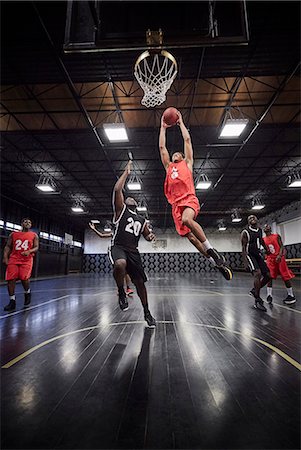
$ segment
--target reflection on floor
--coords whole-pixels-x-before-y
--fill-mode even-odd
[[[254,309],[252,299],[248,294],[253,281],[250,275],[236,273],[232,282],[226,282],[218,275],[160,274],[151,277],[147,284],[151,311],[158,321],[156,330],[147,328],[136,292],[129,300],[129,311],[123,312],[118,308],[116,290],[111,276],[98,276],[89,274],[32,282],[32,307],[23,311],[23,293],[17,294],[17,311],[11,315],[1,312],[2,371],[2,448],[13,449],[133,449],[189,449],[292,449],[299,448],[300,400],[300,340],[301,302],[290,308],[281,303],[287,293],[280,280],[274,286],[274,306],[264,313]],[[295,294],[300,298],[299,280],[294,280]],[[1,309],[8,299],[3,295]],[[7,292],[2,285],[1,293]]]

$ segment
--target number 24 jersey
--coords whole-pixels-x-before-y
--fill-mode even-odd
[[[12,241],[12,250],[9,257],[9,264],[22,264],[31,263],[34,253],[27,256],[20,254],[26,251],[32,249],[34,245],[34,240],[36,236],[36,233],[29,231],[25,232],[21,231],[11,233]]]
[[[131,250],[136,251],[140,237],[143,232],[146,222],[145,218],[139,215],[134,211],[130,208],[125,205],[118,219],[114,223],[116,228],[114,234],[112,238],[112,246],[115,245],[121,246]]]

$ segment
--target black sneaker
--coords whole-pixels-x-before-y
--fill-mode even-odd
[[[147,323],[148,327],[153,328],[157,327],[156,326],[156,321],[152,316],[150,312],[149,311],[145,313],[144,317]]]
[[[249,291],[249,295],[254,297],[256,300],[255,292],[255,288],[253,288]]]
[[[273,300],[271,295],[268,295],[267,297],[267,301],[269,304],[273,304],[272,303]]]
[[[227,281],[231,280],[233,278],[233,274],[231,269],[227,266],[224,264],[218,267],[217,268],[223,276]]]
[[[118,298],[118,302],[121,310],[124,311],[128,310],[128,302],[125,293],[119,293]]]
[[[264,301],[260,298],[259,298],[255,299],[255,301],[254,308],[266,312],[267,310],[264,305],[263,302]]]
[[[9,304],[4,307],[4,311],[10,312],[15,310],[16,308],[16,301],[12,299],[11,299],[9,303]]]
[[[31,292],[27,293],[24,293],[24,306],[26,306],[30,305],[31,301]]]
[[[290,305],[296,303],[296,298],[294,296],[288,295],[283,301],[285,304]]]
[[[217,268],[219,268],[222,266],[224,266],[225,260],[225,258],[217,252],[218,251],[213,248],[211,248],[207,250],[207,254],[214,259],[214,260],[216,264]]]

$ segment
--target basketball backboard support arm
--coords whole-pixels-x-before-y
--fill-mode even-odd
[[[164,45],[156,41],[145,44],[145,33],[150,27],[139,22],[140,29],[123,28],[122,11],[112,19],[109,14],[109,8],[114,2],[101,2],[71,1],[67,2],[67,11],[64,48],[64,53],[101,52],[142,51],[147,49],[162,50],[183,49],[187,48],[244,45],[248,45],[249,37],[248,20],[245,0],[238,2],[233,2],[235,8],[232,12],[226,8],[224,2],[216,2],[219,30],[217,37],[215,32],[213,37],[207,33],[202,34],[205,25],[196,23],[198,27],[197,32],[192,33],[187,26],[183,31],[175,26],[173,31],[170,16],[163,21],[164,14],[160,13],[164,35]],[[209,20],[207,8],[209,2],[196,2],[195,8],[204,8],[196,11],[203,14],[202,21],[206,21],[207,32]],[[134,2],[117,2],[116,7],[123,8],[127,5],[126,13],[130,16],[135,14],[134,8],[140,7]],[[184,8],[185,2],[176,2],[174,7],[180,7]],[[188,9],[188,19],[196,20],[192,10],[190,18]],[[156,17],[147,18],[154,23],[159,19]],[[226,22],[225,11],[228,19],[231,18],[231,26]],[[152,29],[158,29],[157,24],[151,25]],[[153,15],[158,15],[154,8]],[[190,3],[189,9],[193,8]],[[99,8],[102,3],[102,9]]]

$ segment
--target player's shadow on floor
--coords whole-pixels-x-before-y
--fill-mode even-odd
[[[139,356],[138,357],[136,367],[133,376],[127,400],[126,407],[124,414],[124,418],[120,427],[117,439],[118,442],[122,441],[123,446],[126,441],[132,441],[133,444],[140,440],[138,436],[142,433],[141,438],[143,437],[148,404],[148,395],[151,371],[150,366],[150,350],[152,337],[154,333],[154,330],[149,328],[145,328],[144,335]]]

